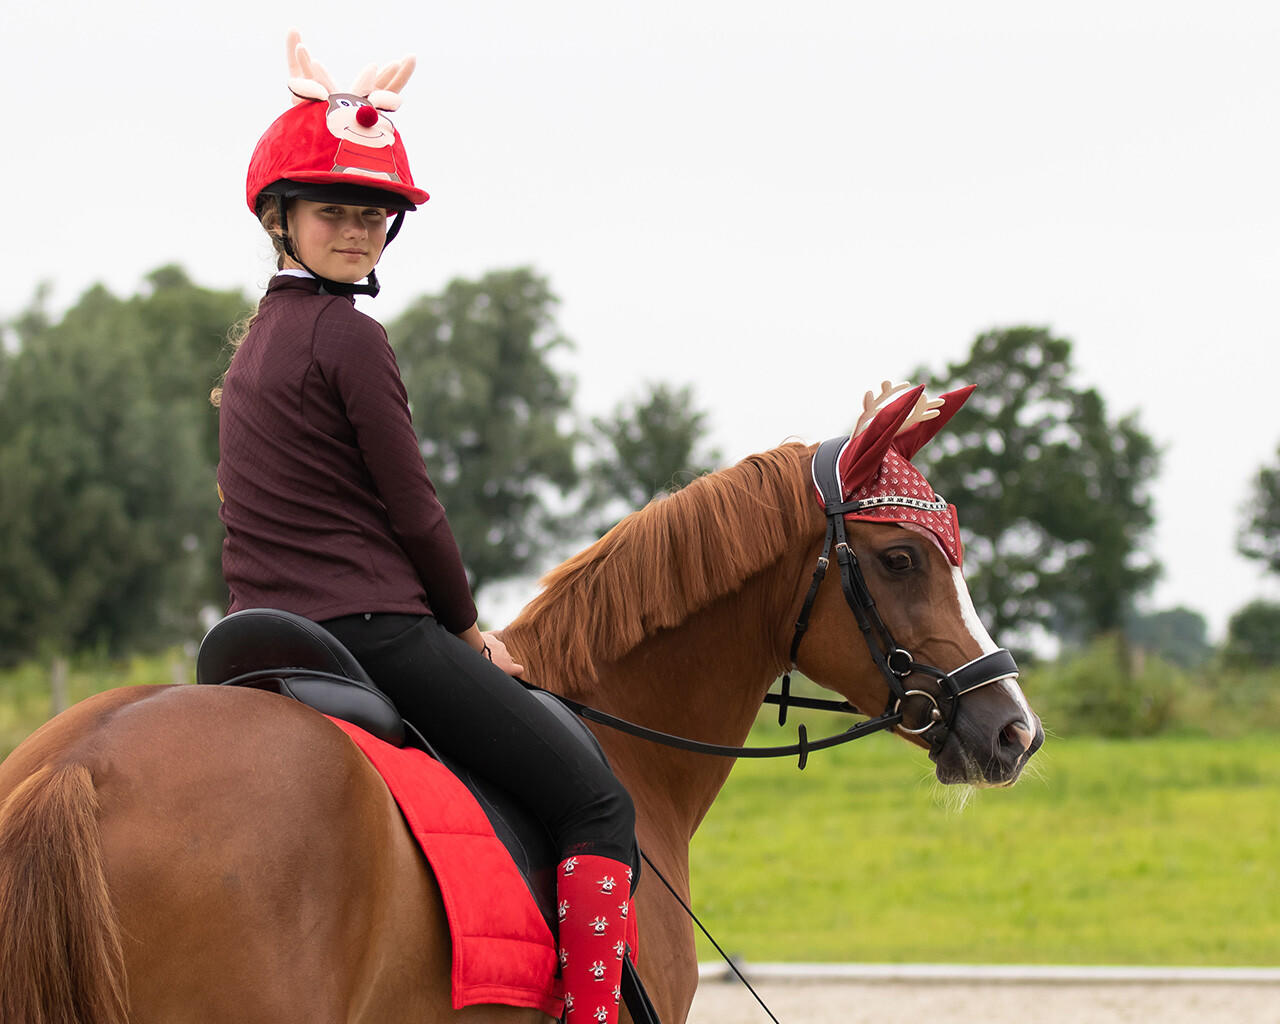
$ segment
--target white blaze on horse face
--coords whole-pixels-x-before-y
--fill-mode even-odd
[[[984,655],[991,653],[999,649],[989,634],[977,613],[961,569],[957,566],[950,566],[952,579],[964,624]]]
[[[952,565],[936,536],[930,531],[913,523],[903,522],[898,525],[931,541],[950,567],[952,579],[963,623],[979,647],[983,655],[989,654],[999,649],[989,634],[977,613],[960,567]],[[1032,723],[1036,720],[1024,695],[1015,679],[1001,679],[994,684],[1003,687],[1022,712],[1025,722]],[[947,671],[953,671],[962,666],[954,666]]]
[[[990,636],[977,613],[961,569],[957,566],[951,566],[952,578],[963,622],[979,646],[983,654],[989,654],[999,649]],[[1020,687],[1014,679],[1002,679],[995,684],[1004,688],[1023,713],[1024,721],[1029,724],[1036,720]]]

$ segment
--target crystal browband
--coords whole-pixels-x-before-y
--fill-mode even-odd
[[[950,508],[945,499],[931,502],[905,496],[885,495],[856,501],[851,511],[855,512],[867,508],[889,505],[903,506],[925,511],[945,512]]]

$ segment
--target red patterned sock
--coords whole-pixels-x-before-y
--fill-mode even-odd
[[[622,966],[625,954],[630,906],[631,868],[622,862],[594,855],[580,855],[564,860],[557,869],[560,963],[565,995],[565,1020],[571,1024],[617,1024]]]

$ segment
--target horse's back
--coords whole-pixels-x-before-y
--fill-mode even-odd
[[[449,945],[437,888],[386,789],[361,753],[342,732],[313,711],[273,694],[243,689],[181,686],[114,690],[81,703],[34,734],[0,768],[0,805],[32,775],[88,771],[96,802],[102,865],[115,913],[128,982],[131,1022],[450,1020]]]

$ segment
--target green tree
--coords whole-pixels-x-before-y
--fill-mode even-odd
[[[1262,562],[1269,572],[1280,574],[1280,447],[1278,447],[1274,464],[1261,467],[1253,482],[1251,492],[1245,511],[1246,521],[1238,536],[1238,550],[1245,556]]]
[[[574,381],[551,364],[553,356],[570,345],[555,323],[556,300],[546,280],[527,268],[490,272],[477,281],[455,279],[438,295],[419,298],[388,329],[398,357],[428,471],[446,509],[477,593],[490,582],[530,572],[579,527],[566,498],[580,482],[573,454],[578,443],[571,416]]]
[[[691,386],[678,387],[663,383],[649,383],[640,397],[619,403],[609,416],[593,418],[593,455],[587,471],[588,489],[587,507],[599,516],[598,533],[603,533],[623,515],[644,505],[657,495],[677,490],[698,476],[714,470],[722,457],[719,451],[707,447],[707,412],[696,410]]]
[[[1136,594],[1151,586],[1160,569],[1144,548],[1154,520],[1148,486],[1158,467],[1158,451],[1133,414],[1112,421],[1097,390],[1072,385],[1071,343],[1035,326],[990,331],[977,337],[967,359],[940,372],[917,371],[940,390],[973,382],[978,388],[954,423],[917,457],[933,487],[958,505],[966,544],[966,574],[976,605],[997,634],[1028,637],[1036,625],[1073,642],[1122,628]]]
[[[1259,599],[1251,602],[1239,610],[1230,618],[1223,652],[1227,663],[1234,667],[1271,667],[1280,666],[1280,603]]]
[[[1208,639],[1208,625],[1202,614],[1180,606],[1147,614],[1132,614],[1126,622],[1125,633],[1133,645],[1182,668],[1193,668],[1206,664],[1214,651]]]
[[[0,468],[5,481],[0,507],[0,612],[0,649],[8,661],[44,651],[147,649],[193,633],[198,608],[222,592],[211,576],[217,526],[213,452],[216,425],[206,399],[227,327],[247,306],[242,296],[196,289],[175,267],[153,273],[143,293],[123,301],[99,286],[88,290],[57,324],[52,322],[38,301],[10,325],[17,345],[0,376]]]

